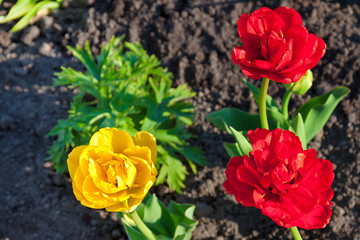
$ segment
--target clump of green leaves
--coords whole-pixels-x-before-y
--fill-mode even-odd
[[[314,97],[308,101],[297,110],[293,116],[289,118],[287,110],[281,109],[272,97],[268,95],[266,97],[266,109],[270,131],[271,129],[280,128],[293,131],[300,139],[305,150],[307,145],[325,125],[338,104],[350,91],[347,87],[340,86],[320,96]],[[224,143],[224,146],[229,156],[244,156],[251,150],[251,146],[245,137],[247,132],[252,129],[254,130],[261,127],[259,114],[250,114],[237,108],[223,108],[223,109],[213,112],[206,116],[206,119],[218,127],[222,130],[226,131],[235,138],[236,143]],[[255,101],[259,104],[260,94],[260,89],[244,79],[245,82],[254,96]],[[290,95],[293,88],[289,87],[283,98],[290,92]]]
[[[156,240],[190,240],[191,236],[197,225],[197,221],[193,220],[193,216],[195,208],[195,205],[191,204],[179,204],[171,201],[167,207],[155,197],[157,196],[148,194],[139,207],[135,210],[145,224],[152,232]],[[119,217],[120,217],[129,239],[132,240],[139,240],[145,239],[143,234],[139,230],[131,218],[127,217],[127,214],[119,213]]]
[[[0,24],[1,24],[21,18],[13,27],[10,32],[16,32],[22,29],[27,26],[36,15],[44,15],[48,13],[51,9],[55,9],[60,8],[61,4],[63,0],[18,0],[11,8],[8,14],[4,16],[0,16]],[[0,6],[3,1],[4,0],[0,0]]]
[[[59,120],[57,125],[51,130],[48,136],[56,136],[57,140],[53,144],[49,151],[49,158],[55,163],[55,167],[58,172],[63,172],[67,170],[66,160],[68,152],[74,147],[88,143],[93,133],[104,127],[114,127],[125,130],[132,135],[141,130],[147,131],[153,134],[158,141],[158,155],[156,163],[159,173],[157,180],[157,184],[163,183],[166,179],[170,188],[179,192],[184,185],[184,181],[188,172],[180,159],[186,160],[194,173],[196,173],[196,164],[202,165],[206,162],[199,149],[191,146],[187,141],[194,136],[187,131],[185,127],[193,124],[193,106],[187,100],[196,94],[184,85],[172,88],[172,74],[160,66],[158,59],[153,55],[149,56],[141,45],[127,42],[122,43],[122,38],[112,38],[108,44],[102,46],[100,55],[93,57],[88,41],[83,49],[78,46],[74,48],[69,47],[75,57],[79,59],[86,68],[86,72],[77,71],[71,68],[62,67],[62,72],[56,73],[55,86],[66,85],[70,88],[78,88],[78,93],[73,98],[67,119]]]

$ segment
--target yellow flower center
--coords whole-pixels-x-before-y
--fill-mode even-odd
[[[115,187],[122,189],[127,189],[132,187],[135,181],[136,176],[137,172],[136,168],[132,163],[127,160],[125,155],[120,154],[116,154],[118,155],[113,156],[113,160],[106,162],[101,165],[106,175],[108,182],[114,184]]]

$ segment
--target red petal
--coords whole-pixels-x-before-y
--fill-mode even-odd
[[[301,183],[303,186],[308,188],[315,192],[321,193],[321,192],[326,190],[330,188],[334,178],[333,167],[332,163],[328,160],[322,159],[313,159],[312,161],[307,158],[303,162],[307,163],[306,167],[304,170]]]
[[[305,49],[303,48],[307,48],[306,41],[307,43],[308,35],[309,35],[307,30],[304,26],[300,25],[294,25],[296,26],[291,26],[285,36],[285,37],[288,42],[293,41],[293,57],[294,59],[303,58],[304,54],[303,56],[304,50],[305,52],[309,49]]]
[[[301,17],[299,13],[293,9],[292,9],[288,7],[279,7],[273,10],[273,11],[279,15],[283,20],[286,24],[282,29],[283,32],[286,33],[289,27],[295,25],[303,25]]]
[[[285,53],[287,49],[287,44],[285,40],[285,39],[280,36],[275,32],[271,32],[271,33],[268,37],[267,46],[269,50],[270,62],[275,66],[277,66],[282,57]]]
[[[307,230],[323,228],[329,223],[332,213],[330,208],[326,206],[322,205],[317,205],[311,212],[302,216],[302,217],[295,220],[289,221],[289,227],[294,226],[296,226]]]
[[[294,189],[289,189],[287,194],[281,195],[280,198],[281,203],[282,207],[287,214],[287,216],[291,219],[296,219],[307,213],[311,212],[315,207],[317,204],[319,199],[315,198],[318,196],[314,196],[308,189],[299,186],[298,188]]]
[[[271,31],[275,31],[279,33],[280,33],[282,28],[286,25],[282,18],[277,14],[268,8],[264,7],[255,11],[251,14],[250,15],[247,22],[248,22],[248,26],[250,25],[258,35],[268,35]]]
[[[254,204],[252,193],[254,189],[252,188],[247,190],[250,190],[248,191],[240,191],[232,186],[230,182],[229,181],[225,181],[223,185],[224,188],[227,193],[234,195],[235,198],[237,202],[241,203],[243,206],[248,207],[255,206],[255,202]],[[246,189],[248,188],[243,188]]]
[[[237,179],[241,182],[245,183],[254,187],[255,188],[259,187],[260,184],[257,178],[253,176],[250,172],[245,166],[246,165],[242,165],[237,168]]]

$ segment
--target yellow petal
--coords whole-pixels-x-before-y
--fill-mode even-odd
[[[139,205],[142,202],[143,198],[131,198],[133,197],[130,198],[127,200],[129,208],[130,208],[129,211],[130,212],[134,211]]]
[[[79,168],[81,168],[82,172],[84,176],[88,176],[89,174],[89,160],[91,159],[95,161],[101,157],[95,152],[96,147],[90,146],[88,146],[88,147],[84,149],[80,155]]]
[[[138,186],[128,190],[128,193],[131,197],[136,198],[144,198],[151,187],[154,183],[156,179],[155,175],[154,177],[153,175],[146,184],[141,186],[139,184]]]
[[[121,203],[115,204],[106,208],[107,211],[112,212],[131,212],[135,210],[140,204],[142,202],[143,198],[129,198],[129,199]]]
[[[83,146],[79,146],[75,148],[74,148],[68,156],[67,162],[69,173],[72,180],[73,178],[76,170],[79,165],[79,161],[80,155],[82,152],[87,146],[88,145],[81,145]]]
[[[154,163],[151,159],[151,152],[149,148],[145,146],[139,147],[141,146],[134,146],[136,147],[129,148],[124,150],[124,154],[125,154],[130,157],[126,159],[134,159],[132,160],[133,162],[135,158],[134,157],[140,158],[148,162],[151,168],[151,174],[156,176],[157,175],[157,171],[156,167]]]
[[[136,178],[134,184],[141,185],[145,185],[150,179],[152,174],[151,173],[151,167],[147,161],[141,158],[137,157],[132,157],[128,159],[134,164],[134,165],[137,171]]]
[[[106,211],[111,212],[128,212],[129,208],[127,204],[127,201],[125,201],[120,203],[119,203],[106,207]]]
[[[74,174],[74,178],[73,176],[72,181],[73,191],[75,196],[78,201],[81,201],[84,197],[82,193],[82,186],[84,181],[84,177],[80,168],[77,168]]]
[[[141,131],[137,133],[136,134],[133,138],[135,146],[148,146],[151,151],[151,158],[154,163],[155,163],[157,155],[157,151],[156,138],[151,134],[145,131]]]
[[[111,205],[115,203],[111,202],[104,198],[104,197],[101,190],[95,186],[91,177],[92,176],[87,176],[84,181],[82,191],[85,198],[92,204],[91,207],[92,208],[100,209]]]
[[[91,159],[90,159],[88,167],[89,167],[89,173],[92,179],[95,186],[103,191],[103,192],[108,193],[115,193],[120,191],[127,188],[124,186],[116,187],[116,185],[108,182],[107,177],[105,172],[100,165]]]
[[[112,136],[112,132],[110,128],[102,128],[104,129],[100,129],[98,132],[94,133],[90,140],[89,145],[92,146],[105,146],[109,147],[112,152],[113,150],[111,143]]]
[[[112,152],[116,153],[120,153],[125,149],[134,146],[134,145],[133,141],[130,135],[125,131],[116,129],[117,128],[102,128],[92,136],[89,145],[94,146],[106,146],[110,147]]]
[[[151,150],[146,146],[133,146],[135,147],[128,148],[124,150],[124,154],[129,157],[137,157],[142,159],[149,163],[150,166],[153,163],[151,158],[152,158],[151,154]]]
[[[123,190],[117,193],[111,194],[102,193],[102,194],[104,197],[106,199],[112,202],[116,203],[120,203],[128,199],[130,196],[127,192],[127,190]]]

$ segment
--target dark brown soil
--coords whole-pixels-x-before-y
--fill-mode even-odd
[[[196,106],[196,124],[190,130],[200,137],[194,144],[203,148],[210,165],[200,169],[197,175],[189,175],[183,195],[172,192],[164,185],[152,188],[164,202],[172,200],[197,204],[195,215],[199,224],[193,235],[193,239],[287,239],[291,238],[288,230],[278,226],[254,208],[246,208],[236,203],[232,196],[225,194],[222,184],[225,179],[224,171],[229,158],[222,146],[223,141],[231,141],[231,137],[221,132],[205,120],[206,114],[224,107],[236,107],[256,113],[257,108],[249,91],[241,80],[244,76],[237,65],[231,62],[230,55],[233,48],[241,43],[236,31],[236,23],[241,14],[266,6],[274,8],[280,5],[293,7],[300,12],[309,31],[324,39],[327,44],[327,53],[313,71],[316,80],[312,89],[304,96],[291,98],[292,111],[311,97],[321,94],[339,85],[345,85],[351,89],[351,93],[336,109],[323,131],[311,142],[310,147],[317,149],[321,157],[332,161],[335,168],[333,217],[325,229],[306,231],[301,230],[304,239],[360,239],[360,146],[359,117],[360,97],[359,93],[360,69],[360,1],[322,1],[318,0],[286,1],[227,1],[223,0],[207,1],[144,0],[124,1],[100,0],[86,4],[66,3],[64,8],[17,33],[9,34],[10,25],[0,25],[0,193],[0,239],[23,240],[56,239],[128,239],[116,215],[83,207],[74,198],[68,176],[56,174],[49,163],[44,160],[52,140],[45,138],[45,134],[54,126],[59,118],[66,118],[73,92],[63,87],[56,88],[50,87],[55,72],[59,71],[62,65],[81,69],[81,65],[66,50],[66,45],[82,44],[88,39],[97,53],[101,43],[109,40],[112,35],[119,36],[125,33],[127,41],[140,41],[148,52],[155,54],[174,75],[177,84],[186,83],[198,94],[193,101]],[[271,83],[269,92],[279,101],[284,91],[279,83]]]

